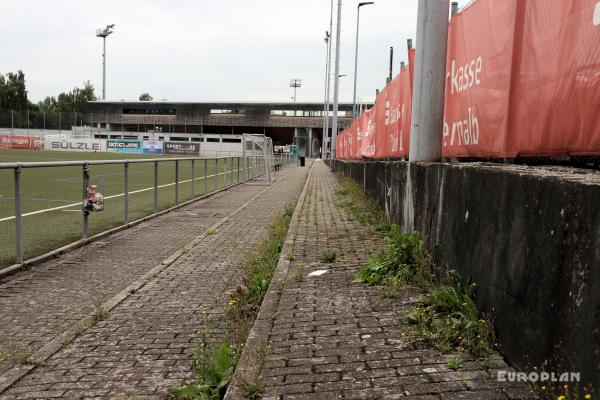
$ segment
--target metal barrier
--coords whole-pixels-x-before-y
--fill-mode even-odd
[[[14,205],[15,213],[14,217],[0,218],[0,222],[15,219],[15,256],[17,264],[22,264],[24,260],[23,235],[22,190],[22,181],[21,174],[24,169],[30,169],[52,167],[82,167],[82,195],[81,206],[82,210],[81,239],[88,239],[88,219],[89,213],[83,206],[90,180],[90,166],[107,165],[123,165],[123,187],[124,207],[123,226],[129,225],[129,165],[134,164],[153,163],[153,186],[133,192],[137,193],[153,189],[153,211],[144,218],[159,213],[158,182],[159,164],[169,162],[175,162],[175,181],[163,186],[175,185],[175,206],[180,206],[180,162],[191,162],[191,180],[185,180],[191,182],[191,199],[182,204],[190,202],[197,198],[196,193],[196,180],[203,180],[203,196],[233,185],[248,181],[265,173],[258,169],[257,164],[264,164],[265,160],[252,159],[252,165],[248,165],[250,160],[242,157],[219,157],[215,158],[193,157],[174,158],[78,161],[0,163],[0,170],[12,169],[14,174]],[[78,205],[74,203],[48,209],[35,211],[25,214],[25,216],[62,209],[72,208]],[[208,192],[208,181],[211,176],[208,172],[208,165],[214,161],[214,190]],[[205,176],[197,178],[195,172],[195,166],[203,162]],[[223,172],[218,171],[219,160],[223,160]],[[219,188],[219,175],[223,175],[223,186]],[[229,186],[227,177],[228,173],[230,175]],[[108,197],[116,197],[122,194]],[[291,165],[289,161],[285,164]]]

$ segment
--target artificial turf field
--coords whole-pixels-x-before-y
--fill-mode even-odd
[[[81,238],[82,206],[82,166],[67,167],[22,168],[21,179],[22,214],[74,204],[62,209],[42,212],[22,218],[24,259],[32,258]],[[89,236],[123,224],[124,220],[124,170],[123,164],[111,165],[90,166],[90,182],[97,184],[99,190],[105,196],[104,211],[91,213],[89,217]],[[15,260],[15,219],[14,186],[13,169],[0,170],[0,268],[13,264]],[[154,163],[135,163],[128,166],[129,194],[129,222],[153,213],[153,177]],[[111,153],[93,153],[0,149],[0,163],[56,161],[161,158],[161,156]],[[175,162],[160,162],[157,185],[167,185],[158,189],[158,202],[160,211],[175,205],[175,185],[169,185],[175,182]],[[224,186],[223,162],[227,161],[227,184],[237,181],[237,171],[231,172],[232,158],[216,160],[209,158],[207,169],[207,187],[208,192]],[[191,200],[191,160],[179,161],[179,202]],[[195,160],[195,197],[205,194],[204,173],[204,161]],[[237,159],[233,159],[233,167],[237,170]]]

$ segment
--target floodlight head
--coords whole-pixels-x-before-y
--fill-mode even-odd
[[[374,4],[374,2],[361,2],[358,4],[358,8],[362,7],[361,6]]]
[[[111,25],[107,25],[105,28],[101,28],[97,29],[96,34],[97,37],[100,37],[105,38],[111,34],[113,33],[115,24],[109,24]]]
[[[292,79],[290,82],[290,87],[297,87],[295,88],[301,87],[301,79]]]

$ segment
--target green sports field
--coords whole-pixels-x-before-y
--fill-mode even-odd
[[[23,168],[21,175],[22,197],[24,259],[28,259],[40,255],[81,238],[82,203],[82,166],[68,167]],[[124,167],[120,165],[110,165],[90,166],[90,181],[98,186],[99,191],[105,196],[104,211],[89,214],[89,236],[123,224],[124,220]],[[0,269],[15,262],[14,178],[12,169],[0,170]],[[129,186],[129,222],[153,213],[153,163],[135,163],[128,166]],[[81,160],[94,160],[152,158],[160,158],[160,156],[108,153],[88,153],[0,149],[0,163]],[[175,162],[159,162],[158,185],[158,201],[160,211],[175,205]],[[230,173],[232,158],[219,160],[209,159],[207,170],[207,188],[209,192],[224,186],[223,161],[227,162],[227,184],[237,181],[237,171]],[[192,160],[179,161],[179,202],[191,199]],[[204,174],[204,161],[196,160],[194,164],[195,174],[195,195],[199,196],[205,193]],[[235,169],[237,169],[237,159],[233,159]],[[33,215],[25,215],[33,212],[40,212]]]

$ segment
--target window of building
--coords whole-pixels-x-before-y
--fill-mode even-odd
[[[222,142],[227,143],[241,143],[241,139],[233,138],[224,138],[223,137]]]
[[[155,108],[123,108],[123,114],[132,115],[177,115],[176,109],[172,108],[167,109]]]

